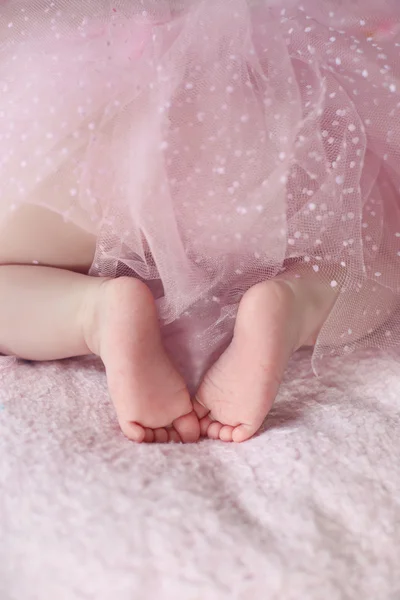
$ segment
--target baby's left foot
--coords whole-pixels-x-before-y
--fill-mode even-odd
[[[259,430],[275,399],[286,367],[292,353],[300,347],[312,342],[326,318],[336,296],[326,285],[316,284],[307,279],[276,279],[256,285],[245,294],[240,304],[232,343],[207,374],[196,396],[195,409],[201,422],[201,432],[210,438],[225,441],[243,442],[249,439]]]

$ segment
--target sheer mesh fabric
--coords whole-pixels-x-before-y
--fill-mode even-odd
[[[145,0],[83,0],[45,1],[4,0],[0,5],[0,219],[24,202],[47,206],[97,236],[97,251],[91,274],[98,276],[132,275],[143,279],[155,290],[166,343],[194,388],[208,364],[229,342],[239,301],[247,289],[286,270],[301,277],[315,277],[338,292],[337,301],[319,337],[313,357],[317,361],[327,355],[349,353],[361,347],[387,348],[400,343],[400,7],[395,0],[344,2],[340,0],[193,0],[189,1]]]

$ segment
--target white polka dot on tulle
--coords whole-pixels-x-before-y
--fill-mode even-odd
[[[383,316],[385,292],[399,298],[400,164],[397,156],[400,143],[399,32],[386,23],[386,3],[380,5],[381,26],[370,1],[342,4],[334,0],[280,1],[279,10],[271,10],[270,1],[217,3],[212,0],[194,0],[173,20],[163,4],[145,0],[122,0],[114,6],[82,0],[71,14],[54,3],[38,0],[21,10],[19,3],[2,3],[5,27],[0,54],[0,215],[16,211],[23,201],[45,204],[70,221],[75,219],[99,235],[94,274],[115,275],[130,269],[145,280],[163,280],[165,318],[172,321],[186,313],[204,318],[198,306],[203,298],[213,298],[201,348],[212,348],[215,339],[227,339],[231,333],[226,316],[247,288],[288,268],[324,281],[327,289],[348,287],[350,300],[337,300],[330,323],[341,322],[340,332],[330,325],[331,335],[351,335],[351,349],[359,342],[354,325],[345,322],[349,306],[358,307],[355,290],[368,289],[368,300],[374,308],[365,315],[365,334],[377,304]],[[375,326],[370,334],[381,345],[400,340],[399,324],[390,313],[379,335]]]

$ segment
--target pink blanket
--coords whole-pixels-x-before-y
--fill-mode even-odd
[[[120,435],[107,396],[104,375],[98,363],[91,359],[44,365],[21,364],[0,374],[0,600],[345,600],[396,600],[400,598],[400,364],[397,358],[378,358],[371,354],[341,363],[332,363],[331,375],[325,383],[311,376],[308,354],[299,354],[292,363],[278,401],[261,434],[254,440],[240,446],[205,441],[195,446],[135,446]]]

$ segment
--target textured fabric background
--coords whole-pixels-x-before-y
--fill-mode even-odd
[[[369,355],[331,364],[329,377],[324,383],[311,376],[308,355],[304,352],[293,360],[279,399],[261,435],[240,447],[207,441],[193,446],[136,446],[123,438],[116,427],[106,391],[104,376],[97,362],[90,360],[47,365],[21,364],[0,374],[0,600],[347,600],[400,600],[400,364],[397,357],[383,359]]]

